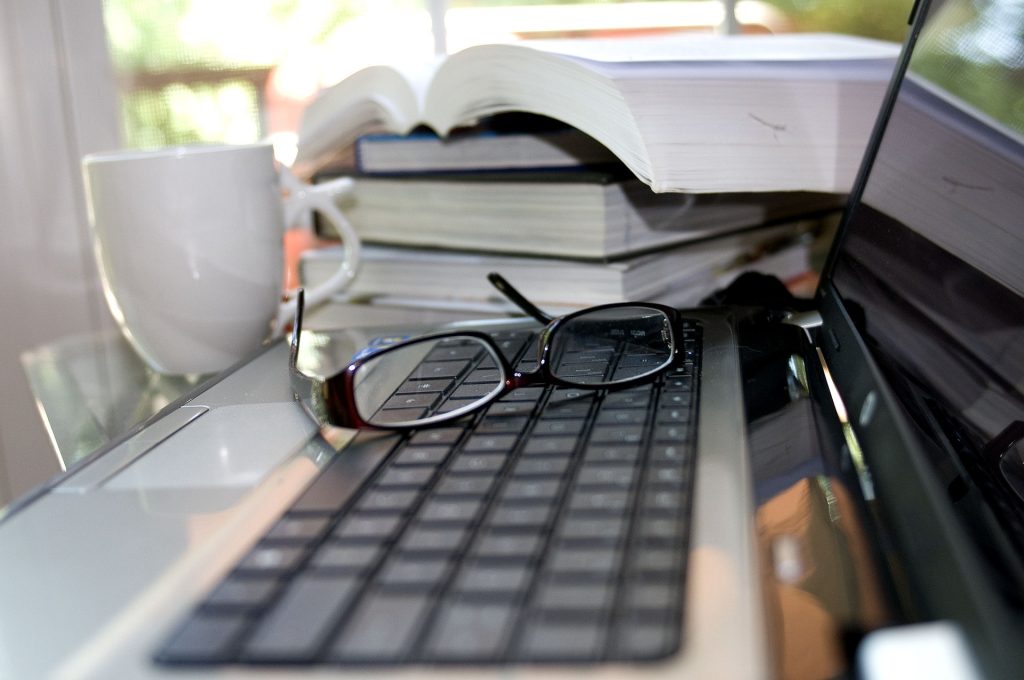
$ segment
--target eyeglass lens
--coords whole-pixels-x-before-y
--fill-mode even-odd
[[[502,388],[506,377],[497,358],[487,343],[473,336],[455,336],[439,339],[424,338],[369,358],[359,368],[354,377],[354,398],[357,411],[361,418],[371,425],[389,427],[429,424],[435,421],[456,417],[493,398]]]
[[[670,319],[660,310],[640,305],[624,305],[611,308],[588,311],[563,321],[551,339],[552,374],[560,379],[581,385],[610,385],[656,373],[672,362],[674,343]]]

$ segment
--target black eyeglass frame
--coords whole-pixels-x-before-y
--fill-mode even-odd
[[[303,290],[298,290],[296,313],[290,346],[289,361],[291,384],[294,395],[318,422],[338,427],[392,431],[407,431],[454,420],[475,413],[514,390],[540,384],[583,389],[625,389],[648,383],[677,364],[683,344],[677,340],[682,315],[676,308],[656,303],[642,302],[617,302],[588,307],[557,318],[547,315],[532,304],[499,275],[491,273],[488,277],[495,286],[528,314],[546,325],[540,332],[537,369],[526,373],[517,371],[489,334],[473,330],[452,330],[426,334],[382,348],[353,361],[341,372],[325,378],[308,376],[298,369],[297,364],[303,312]],[[355,397],[356,377],[360,368],[370,361],[376,361],[387,354],[420,343],[449,338],[472,338],[482,343],[494,358],[501,372],[501,385],[475,403],[411,423],[377,424],[367,421],[358,411]],[[670,357],[662,364],[643,374],[622,380],[593,383],[585,383],[561,378],[551,371],[552,338],[565,323],[584,315],[617,308],[641,308],[654,310],[667,316],[671,334]]]

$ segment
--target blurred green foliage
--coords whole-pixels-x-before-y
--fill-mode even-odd
[[[770,4],[782,10],[792,22],[795,30],[806,32],[828,32],[849,34],[900,42],[905,38],[907,23],[913,0],[765,0]]]
[[[1024,65],[1019,60],[1024,48],[1024,3],[1017,0],[955,0],[943,4],[941,11],[930,21],[936,32],[923,34],[910,67],[913,72],[935,83],[964,102],[988,115],[1020,134],[1024,134]]]
[[[369,0],[104,0],[104,17],[110,50],[122,91],[122,119],[126,146],[141,148],[206,141],[251,142],[261,137],[260,93],[252,74],[277,64],[294,45],[318,44],[336,28],[368,6]],[[195,74],[207,72],[209,76],[196,80]],[[246,78],[234,72],[246,70]],[[180,75],[178,82],[173,82],[175,73]]]
[[[232,143],[248,143],[261,138],[258,93],[251,83],[244,81],[228,81],[216,84],[192,83],[177,83],[158,89],[143,89],[125,93],[121,104],[128,145],[135,148],[150,148],[206,141],[220,141]]]

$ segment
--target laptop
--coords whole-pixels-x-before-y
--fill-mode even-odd
[[[682,310],[680,361],[650,384],[618,391],[544,388],[505,397],[465,423],[383,435],[319,426],[297,402],[290,386],[288,346],[280,342],[214,380],[7,510],[0,526],[0,677],[98,678],[472,676],[751,678],[774,677],[1020,677],[1024,660],[1024,292],[1024,126],[1021,121],[1022,14],[1015,3],[922,0],[811,310],[797,312],[741,298],[736,306]],[[335,371],[386,334],[405,336],[423,329],[349,329],[302,334],[307,371]],[[510,361],[532,361],[530,323],[457,324],[489,332]]]

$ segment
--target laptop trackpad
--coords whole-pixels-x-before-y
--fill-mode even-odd
[[[133,462],[106,482],[103,488],[121,490],[148,489],[247,488],[256,484],[276,466],[303,447],[319,429],[295,402],[217,407],[197,418]]]

